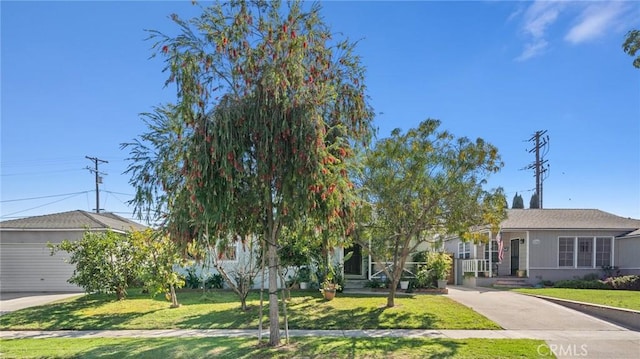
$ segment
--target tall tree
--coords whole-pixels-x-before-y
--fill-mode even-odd
[[[423,122],[416,128],[403,133],[398,129],[394,130],[389,138],[379,141],[365,157],[365,165],[361,180],[362,190],[366,202],[370,204],[369,215],[363,215],[363,227],[357,239],[363,247],[367,249],[376,262],[392,262],[391,266],[385,266],[381,268],[390,280],[390,291],[387,301],[387,307],[393,307],[396,288],[401,278],[404,266],[409,255],[421,244],[432,241],[437,235],[458,234],[468,240],[481,240],[479,236],[470,232],[473,226],[490,225],[497,228],[505,213],[504,207],[505,199],[501,189],[490,191],[483,190],[487,175],[499,171],[502,165],[497,149],[481,139],[474,141],[464,138],[456,138],[447,131],[439,130],[440,121],[431,119]]]
[[[516,193],[512,201],[512,209],[524,209],[524,204],[522,196],[517,193]]]
[[[278,250],[282,228],[306,216],[323,222],[323,230],[345,233],[353,228],[353,186],[348,177],[348,163],[358,145],[367,144],[371,136],[372,111],[366,100],[363,68],[358,57],[353,54],[355,44],[345,40],[336,40],[321,19],[319,5],[314,3],[306,12],[298,0],[283,6],[277,1],[233,2],[217,3],[203,10],[200,16],[186,21],[173,14],[172,19],[180,29],[180,35],[168,36],[156,31],[150,32],[158,54],[165,58],[169,84],[174,81],[177,89],[177,104],[161,107],[146,116],[150,131],[130,145],[133,162],[129,168],[136,191],[133,202],[138,215],[160,215],[172,239],[184,244],[193,243],[204,248],[214,239],[236,235],[258,234],[266,247],[269,295],[270,345],[280,345],[277,286],[278,274]]]
[[[631,56],[636,56],[633,60],[633,66],[640,69],[640,55],[637,56],[636,54],[640,48],[640,30],[635,29],[628,32],[626,36],[625,40],[622,46],[624,52]]]
[[[540,208],[539,205],[539,198],[537,192],[534,192],[531,197],[530,199],[529,208],[532,209],[536,209]]]

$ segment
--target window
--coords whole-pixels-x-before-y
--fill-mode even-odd
[[[491,263],[495,263],[499,262],[498,255],[498,243],[495,241],[491,241],[485,245],[485,260],[489,260],[489,253],[491,253]],[[489,243],[491,246],[490,250],[489,248]]]
[[[559,237],[559,248],[558,265],[561,267],[573,267],[574,263],[574,237]]]
[[[611,237],[596,237],[596,248],[595,252],[596,256],[595,263],[596,267],[607,266],[611,266]]]
[[[578,250],[577,267],[593,267],[593,237],[578,237]]]
[[[460,242],[458,246],[458,258],[463,259],[468,259],[470,258],[471,248],[471,243],[465,242]]]
[[[559,267],[578,267],[595,268],[603,266],[608,266],[612,265],[612,237],[559,237],[558,258],[558,263]]]

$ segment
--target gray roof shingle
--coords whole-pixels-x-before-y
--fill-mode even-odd
[[[72,230],[95,229],[110,229],[120,231],[143,230],[148,227],[129,220],[112,213],[102,213],[98,214],[79,210],[65,212],[24,218],[20,219],[10,220],[0,222],[0,229],[44,230],[56,229],[61,230],[65,229]]]
[[[502,229],[589,229],[593,230],[598,229],[614,229],[634,231],[640,228],[640,220],[622,217],[596,209],[509,209],[507,219],[502,222]]]

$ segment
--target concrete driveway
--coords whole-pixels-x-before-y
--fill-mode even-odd
[[[449,297],[470,308],[492,320],[507,330],[524,331],[530,333],[540,331],[540,338],[549,338],[542,333],[556,332],[554,340],[546,340],[548,348],[541,348],[541,356],[553,352],[558,358],[569,357],[598,358],[640,358],[640,339],[640,335],[632,339],[619,339],[615,332],[630,331],[624,328],[577,311],[537,298],[513,292],[481,288],[449,287]],[[572,335],[563,335],[563,332],[567,333],[571,331]]]
[[[85,293],[56,293],[48,292],[44,293],[40,292],[41,293],[0,293],[0,315],[10,312],[26,308],[47,304],[56,301],[82,295]]]

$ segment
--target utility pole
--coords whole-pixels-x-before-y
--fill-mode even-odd
[[[547,173],[549,167],[547,164],[548,161],[543,158],[548,154],[549,146],[549,136],[543,136],[547,133],[547,129],[543,131],[536,131],[528,141],[534,143],[534,147],[527,151],[530,153],[535,152],[535,161],[523,169],[533,169],[535,173],[536,183],[536,188],[535,192],[537,195],[539,208],[543,209],[543,182],[546,177],[544,173]]]
[[[102,178],[101,175],[106,175],[106,173],[99,172],[99,163],[108,163],[108,161],[93,157],[86,156],[84,157],[94,162],[94,168],[86,167],[86,169],[95,174],[95,180],[96,202],[96,207],[95,209],[96,213],[100,213],[99,194],[99,186],[102,182]]]

